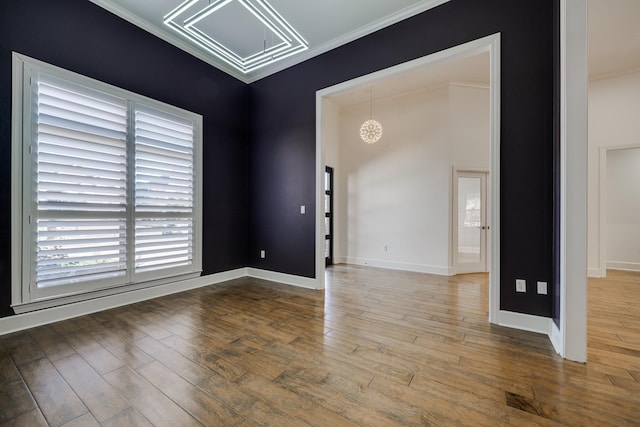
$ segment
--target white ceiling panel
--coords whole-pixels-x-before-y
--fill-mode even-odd
[[[195,28],[201,31],[239,55],[241,57],[248,57],[259,53],[271,46],[285,42],[282,38],[260,21],[238,2],[232,2],[217,12],[210,15],[194,25]]]
[[[241,74],[246,75],[308,49],[308,42],[265,0],[185,0],[163,17],[162,23],[177,35],[216,59],[233,68]]]

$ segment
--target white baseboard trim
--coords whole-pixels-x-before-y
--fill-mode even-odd
[[[0,335],[11,333],[88,314],[180,292],[188,290],[207,286],[247,276],[247,268],[234,270],[152,287],[135,290],[74,303],[59,306],[6,317],[0,319]]]
[[[523,330],[549,335],[550,334],[552,319],[544,317],[501,310],[498,315],[498,325]]]
[[[552,344],[556,353],[562,357],[564,357],[564,348],[560,331],[557,325],[551,319],[551,329],[549,333],[549,337]]]
[[[135,290],[88,300],[16,315],[0,318],[0,335],[11,333],[88,314],[172,294],[245,277],[251,277],[309,289],[322,289],[324,281],[316,279],[252,268],[241,268],[235,270],[209,275],[187,280]],[[559,347],[559,332],[551,328],[556,326],[551,319],[543,317],[506,311],[499,311],[498,324],[502,326],[545,334],[549,336],[556,350],[560,354]]]
[[[610,269],[616,270],[633,271],[640,271],[640,263],[627,262],[615,261],[607,261],[607,268]]]
[[[324,284],[317,279],[298,276],[282,273],[252,268],[247,268],[247,276],[251,277],[280,283],[288,285],[310,289],[322,289]]]
[[[601,269],[597,268],[588,268],[587,274],[589,276],[587,277],[598,278],[606,277],[606,271],[603,272]]]
[[[346,263],[349,264],[396,270],[400,270],[414,272],[433,274],[437,275],[450,276],[454,275],[453,266],[436,266],[389,261],[354,257],[346,257],[341,259]]]

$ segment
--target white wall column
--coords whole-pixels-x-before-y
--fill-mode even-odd
[[[587,132],[588,116],[587,112],[588,90],[587,46],[587,0],[561,0],[561,134],[561,222],[560,226],[561,240],[561,294],[559,339],[553,342],[562,357],[579,362],[586,362],[587,352],[587,197]]]

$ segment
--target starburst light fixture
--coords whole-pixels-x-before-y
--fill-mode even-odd
[[[360,129],[360,136],[363,141],[368,144],[372,144],[380,140],[382,136],[383,130],[382,125],[377,121],[373,119],[372,89],[370,86],[370,118],[363,123]]]

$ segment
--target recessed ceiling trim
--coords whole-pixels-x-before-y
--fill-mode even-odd
[[[250,82],[256,81],[275,73],[324,53],[372,33],[411,17],[446,3],[451,0],[424,0],[416,4],[405,8],[387,16],[327,42],[316,46],[311,46],[310,49],[293,58],[288,61],[282,61],[277,64],[272,65],[269,69],[264,69],[250,75]]]
[[[265,0],[218,0],[199,9],[198,4],[201,0],[187,0],[166,15],[163,20],[165,25],[220,59],[240,72],[246,74],[287,57],[308,49],[309,43]],[[196,27],[197,23],[233,2],[237,2],[266,28],[283,42],[267,49],[265,44],[263,51],[244,57],[229,47],[218,41],[211,35]]]
[[[381,19],[323,44],[317,45],[297,54],[293,53],[280,57],[281,61],[245,74],[241,72],[216,56],[209,53],[198,45],[188,42],[173,31],[151,23],[121,6],[109,0],[89,0],[89,1],[156,36],[199,59],[247,84],[256,81],[345,44],[403,20],[448,2],[449,0],[423,0],[416,4],[389,15]]]
[[[199,12],[184,21],[184,26],[189,27],[203,19],[231,2],[233,0],[222,0],[210,4]],[[167,19],[172,20],[187,10],[188,10],[188,7],[184,9],[184,5],[189,6],[189,7],[197,2],[199,0],[194,0],[189,4],[185,3],[181,6],[165,17],[164,20],[167,21]]]

